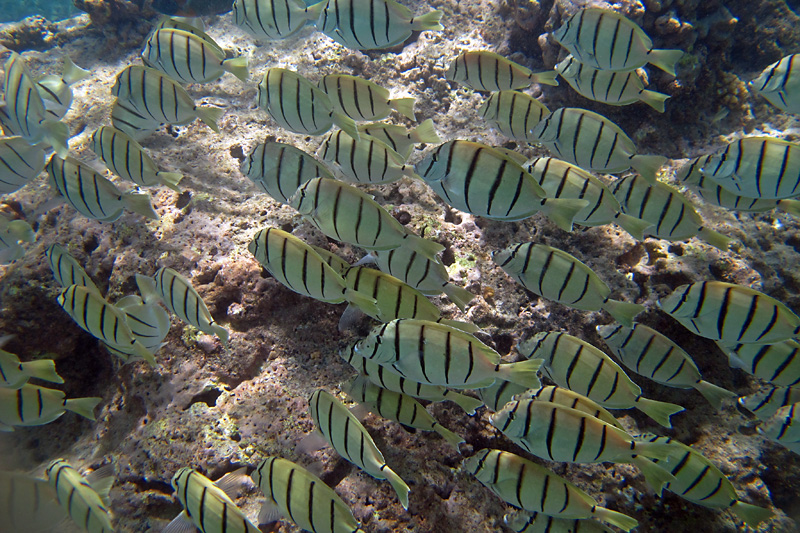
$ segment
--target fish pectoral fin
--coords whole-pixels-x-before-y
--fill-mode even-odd
[[[197,529],[184,510],[163,529],[161,533],[195,533]]]
[[[108,507],[110,506],[110,500],[109,493],[115,479],[114,463],[109,463],[93,471],[88,475],[86,477],[86,481],[98,495],[103,503]]]
[[[243,485],[250,483],[250,479],[247,475],[247,467],[243,467],[231,472],[227,473],[218,480],[214,482],[214,485],[227,494],[232,499],[236,497],[238,489]]]
[[[258,515],[258,524],[259,526],[280,520],[284,517],[275,503],[268,498],[263,504]]]

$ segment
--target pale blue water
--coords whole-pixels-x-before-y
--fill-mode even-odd
[[[39,15],[51,21],[55,21],[62,20],[80,13],[80,12],[73,4],[72,0],[0,0],[0,23],[14,22],[33,15]]]

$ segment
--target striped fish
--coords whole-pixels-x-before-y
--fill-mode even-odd
[[[327,135],[317,152],[321,159],[340,174],[345,181],[366,184],[381,184],[396,181],[404,177],[417,177],[413,166],[405,164],[405,159],[383,142],[368,136],[363,136],[358,140],[354,139],[342,130],[337,130]]]
[[[317,389],[308,399],[310,416],[326,441],[345,459],[358,467],[376,479],[389,481],[396,493],[404,509],[408,509],[408,495],[410,490],[406,483],[387,465],[382,454],[364,427],[352,413],[335,397],[323,389]]]
[[[28,141],[21,137],[8,137],[0,139],[0,195],[15,192],[34,180],[42,171],[45,165],[45,153],[41,145],[31,146]]]
[[[529,86],[534,83],[553,86],[558,85],[556,71],[547,71],[535,73],[529,69],[493,52],[483,50],[462,52],[450,65],[445,73],[445,78],[450,81],[456,82],[474,90],[494,92],[521,89]]]
[[[247,59],[243,57],[226,58],[225,54],[218,45],[192,33],[177,28],[160,28],[152,33],[146,42],[142,55],[143,62],[149,67],[157,69],[172,79],[182,83],[209,83],[222,77],[226,71],[243,81],[247,81],[248,73]]]
[[[63,509],[80,529],[88,533],[112,533],[114,529],[111,520],[109,491],[114,481],[114,469],[113,464],[108,464],[91,472],[88,476],[84,477],[64,459],[56,459],[49,464],[45,472],[50,486],[55,492],[58,501]]]
[[[151,117],[150,115],[141,113],[132,105],[125,100],[115,99],[111,111],[111,121],[113,126],[119,130],[124,132],[136,140],[140,140],[154,132],[163,125],[162,121]]]
[[[171,312],[184,322],[209,335],[216,335],[224,347],[228,344],[230,332],[215,322],[205,303],[189,280],[171,268],[161,267],[152,278],[137,274],[136,282],[145,302],[149,303],[156,298],[160,299],[167,308]]]
[[[318,253],[302,240],[280,229],[269,227],[258,231],[248,246],[249,250],[260,264],[279,282],[294,292],[310,297],[323,302],[336,304],[347,301],[368,314],[377,314],[376,300],[372,297],[348,286],[342,278]]]
[[[57,526],[67,520],[67,516],[59,505],[55,493],[46,480],[40,479],[19,472],[9,471],[0,471],[0,514],[3,518],[3,525],[8,528],[8,532],[44,533],[56,531]]]
[[[160,171],[155,163],[138,142],[127,134],[112,126],[102,126],[91,134],[91,147],[109,169],[119,176],[129,180],[140,186],[146,187],[159,185],[163,185],[179,193],[182,191],[177,186],[183,176],[178,173]]]
[[[645,233],[654,237],[671,241],[680,241],[696,237],[724,251],[728,249],[733,240],[726,236],[705,226],[702,219],[690,201],[679,191],[661,182],[651,184],[641,176],[631,175],[614,181],[611,187],[611,191],[620,204],[624,213],[652,223],[650,227],[646,229]]]
[[[74,64],[69,56],[65,55],[62,74],[58,75],[50,75],[44,76],[35,81],[36,87],[41,97],[47,114],[55,120],[61,120],[67,113],[70,109],[73,97],[71,85],[90,76],[90,71],[81,68]]]
[[[645,476],[648,484],[660,495],[664,484],[675,479],[652,463],[649,458],[667,459],[672,446],[636,441],[630,435],[616,425],[609,424],[582,411],[539,399],[527,399],[509,403],[501,410],[490,417],[490,423],[511,440],[533,455],[551,461],[575,463],[596,463],[600,462],[631,463],[637,466]]]
[[[134,338],[147,349],[149,353],[155,354],[160,348],[164,346],[163,342],[170,329],[170,321],[168,313],[161,307],[154,303],[145,303],[138,295],[129,295],[116,302],[115,307],[125,315],[126,322],[130,328]],[[124,364],[137,361],[142,359],[132,347],[105,345],[105,348],[111,353],[121,359]],[[151,365],[155,367],[154,360],[147,360]]]
[[[242,164],[240,169],[242,173],[248,177],[261,189],[277,201],[286,204],[288,200],[302,184],[316,177],[335,178],[328,168],[306,152],[288,144],[268,141],[257,145],[252,149]]]
[[[531,513],[524,511],[513,511],[504,515],[504,523],[513,531],[517,533],[614,533],[611,529],[597,521],[584,519],[568,519],[558,518],[535,512]]]
[[[642,67],[649,63],[674,76],[676,64],[684,54],[681,50],[654,49],[652,41],[637,24],[615,11],[597,8],[584,8],[573,15],[553,33],[553,37],[579,61],[598,69],[613,71],[629,71]]]
[[[735,394],[702,379],[702,375],[690,355],[668,338],[657,331],[637,322],[632,328],[617,324],[597,326],[597,331],[612,351],[628,369],[663,385],[681,389],[693,388],[702,394],[716,409],[720,409],[724,400],[733,398]]]
[[[458,405],[469,415],[474,415],[476,410],[483,405],[480,400],[449,390],[443,387],[414,381],[405,378],[390,367],[386,367],[356,354],[353,345],[351,348],[340,351],[339,355],[361,374],[365,376],[376,385],[387,390],[422,399],[437,402],[448,400],[452,401]]]
[[[785,406],[779,408],[776,413],[759,425],[757,429],[760,434],[769,439],[780,444],[795,453],[800,454],[800,404],[796,403]]]
[[[75,258],[71,256],[65,248],[55,243],[46,249],[45,254],[56,281],[63,289],[73,285],[83,286],[101,296],[101,292]]]
[[[419,16],[414,16],[409,8],[393,0],[325,0],[315,28],[345,47],[361,50],[367,50],[391,48],[404,42],[416,31],[440,31],[444,29],[440,22],[443,13],[437,10],[428,12]]]
[[[728,355],[730,366],[741,369],[776,386],[793,386],[800,385],[800,340],[791,339],[771,344],[731,344],[717,343],[720,348]]]
[[[192,525],[204,533],[260,533],[260,529],[252,523],[236,505],[229,495],[246,479],[246,468],[231,472],[214,482],[198,472],[188,467],[184,467],[177,471],[171,480],[176,497],[184,509],[178,516],[163,529],[161,533],[185,533],[192,530]]]
[[[537,374],[541,360],[534,359],[512,363],[502,363],[498,353],[472,335],[459,329],[435,322],[412,319],[398,319],[373,329],[369,336],[355,344],[355,354],[390,367],[405,377],[418,382],[457,388],[480,388],[490,386],[499,378],[535,389],[541,387]]]
[[[409,131],[405,127],[398,125],[386,123],[377,123],[363,124],[358,126],[358,131],[385,143],[406,160],[410,157],[415,144],[426,143],[442,143],[441,138],[437,135],[432,119],[427,119],[413,129]]]
[[[766,344],[782,342],[800,336],[800,318],[784,304],[765,294],[747,287],[719,281],[708,281],[683,285],[677,288],[669,295],[658,300],[658,306],[688,329],[703,337],[729,344]]]
[[[233,10],[234,24],[246,30],[258,39],[267,40],[274,40],[287,38],[295,34],[307,24],[316,21],[325,2],[320,2],[308,7],[303,0],[233,0]]]
[[[455,209],[494,220],[513,221],[528,218],[540,211],[544,213],[557,225],[566,231],[571,231],[574,216],[588,204],[583,200],[548,198],[543,190],[521,165],[504,152],[480,143],[462,140],[453,140],[439,146],[416,166],[417,172],[436,194]]]
[[[666,157],[653,155],[638,155],[636,146],[619,126],[599,114],[580,108],[559,108],[542,119],[532,131],[532,135],[546,148],[558,157],[588,170],[610,173],[624,172],[632,167],[637,171],[650,183],[655,183],[658,169],[668,161]]]
[[[510,504],[530,512],[539,512],[559,518],[587,519],[594,518],[615,526],[627,532],[637,526],[638,522],[631,517],[600,506],[586,493],[573,484],[543,467],[512,453],[493,449],[484,449],[479,451],[465,462],[462,469],[473,475],[496,495]]]
[[[543,188],[548,197],[557,198],[570,198],[586,200],[589,204],[575,216],[574,222],[584,226],[595,226],[616,223],[637,240],[643,240],[645,231],[652,223],[622,213],[620,204],[603,182],[592,174],[573,164],[551,157],[541,157],[532,160],[525,168]]]
[[[427,296],[435,296],[443,292],[461,311],[465,311],[467,304],[476,296],[469,291],[450,282],[447,270],[439,261],[435,261],[409,248],[402,247],[386,251],[372,251],[369,256],[380,270],[394,276],[415,288]]]
[[[266,523],[271,522],[274,516],[270,508],[277,508],[277,512],[303,530],[318,533],[364,533],[347,505],[337,493],[316,476],[301,466],[278,456],[269,456],[258,464],[251,477],[267,498],[261,513],[259,522]]]
[[[749,89],[765,98],[771,104],[788,113],[800,113],[800,93],[798,89],[798,74],[797,70],[800,66],[800,61],[797,54],[791,54],[766,67],[759,76],[748,84]]]
[[[378,121],[388,117],[393,110],[415,122],[414,108],[415,98],[406,98],[392,99],[388,90],[368,80],[359,77],[343,74],[331,74],[322,77],[318,85],[328,96],[334,109],[357,121]]]
[[[219,133],[217,122],[225,110],[219,108],[196,105],[194,101],[182,86],[156,69],[137,65],[131,65],[120,72],[111,90],[112,94],[133,107],[145,120],[160,124],[165,123],[176,125],[188,124],[198,118],[215,132]]]
[[[434,431],[459,452],[459,444],[466,442],[463,438],[438,423],[419,402],[410,396],[379,387],[363,375],[358,375],[340,385],[341,390],[354,401],[367,406],[370,411],[386,419],[394,421],[406,427],[427,431]]]
[[[491,94],[477,112],[491,125],[496,128],[506,137],[527,142],[535,142],[536,138],[530,133],[543,117],[549,114],[550,110],[541,102],[528,94],[513,90],[504,90]]]
[[[194,34],[207,42],[211,46],[218,48],[224,55],[224,51],[205,31],[205,25],[202,19],[198,17],[191,18],[176,16],[162,16],[156,23],[153,29],[155,31],[164,28],[169,28],[182,30]]]
[[[800,195],[800,144],[769,137],[747,137],[728,144],[723,151],[709,157],[700,172],[728,191],[737,195],[768,200],[786,199]]]
[[[153,210],[150,195],[132,191],[122,192],[110,181],[102,176],[91,167],[72,157],[62,159],[55,153],[47,164],[46,169],[49,175],[51,186],[54,186],[69,204],[84,216],[104,222],[111,222],[120,218],[125,209],[154,220],[160,220],[159,215]]]
[[[671,444],[675,449],[666,461],[654,461],[675,476],[676,481],[668,484],[665,488],[691,502],[714,509],[731,509],[739,519],[754,528],[761,522],[773,515],[772,511],[740,501],[734,487],[721,471],[712,462],[690,447],[668,437],[660,437],[653,435],[644,435],[647,441]]]
[[[490,410],[495,412],[500,410],[509,402],[513,401],[518,397],[526,396],[530,389],[524,386],[504,380],[496,380],[495,383],[488,387],[477,389],[476,392],[483,403]]]
[[[328,96],[320,89],[297,72],[281,68],[269,68],[258,86],[258,105],[265,111],[282,127],[292,132],[310,135],[321,135],[335,125],[356,139],[360,138],[354,120],[335,110]]]
[[[5,432],[14,431],[14,426],[35,426],[47,424],[57,419],[67,411],[71,411],[91,420],[96,420],[93,411],[103,398],[91,397],[67,399],[62,391],[49,389],[27,383],[18,389],[0,388],[0,431]]]
[[[20,243],[24,242],[35,242],[35,235],[30,225],[23,220],[9,220],[0,214],[0,265],[9,263],[21,258],[24,254],[25,250]]]
[[[311,248],[320,255],[325,262],[338,274],[343,277],[351,267],[349,263],[331,251],[325,249],[317,246],[311,245]]]
[[[544,358],[543,368],[547,374],[558,386],[568,388],[591,399],[604,407],[612,409],[625,409],[636,408],[649,416],[664,427],[671,427],[670,417],[674,414],[684,411],[683,407],[674,404],[656,401],[643,397],[641,390],[611,358],[599,349],[580,339],[562,332],[540,332],[530,339],[520,344],[517,349],[526,357]]]
[[[596,402],[585,396],[566,388],[554,386],[546,386],[535,392],[532,398],[538,400],[550,402],[577,410],[587,414],[619,429],[624,429],[617,419],[608,411]]]
[[[761,420],[764,421],[775,415],[780,408],[800,402],[800,388],[796,387],[776,386],[771,387],[753,394],[742,396],[738,398],[738,404],[754,414]]]
[[[64,380],[56,373],[55,364],[52,359],[43,359],[26,362],[21,362],[16,355],[0,349],[0,388],[18,389],[28,382],[29,379],[33,378],[55,383],[64,383]]]
[[[525,243],[516,243],[503,250],[492,253],[492,259],[512,278],[528,290],[540,296],[560,303],[576,309],[591,311],[605,310],[622,324],[632,324],[635,316],[644,311],[644,307],[638,304],[610,299],[611,290],[606,283],[601,280],[594,271],[567,252],[543,244]]]
[[[439,262],[436,255],[445,248],[438,243],[424,239],[412,233],[402,225],[387,211],[365,193],[345,183],[325,178],[315,178],[303,184],[291,198],[289,204],[323,233],[329,237],[370,250],[391,250],[403,247],[417,252],[430,260]]]
[[[612,71],[599,69],[580,62],[570,55],[557,65],[555,69],[562,78],[566,80],[571,87],[582,96],[591,100],[611,105],[622,106],[629,105],[640,101],[645,103],[660,113],[665,112],[665,101],[671,96],[645,89],[645,83],[637,71]]]

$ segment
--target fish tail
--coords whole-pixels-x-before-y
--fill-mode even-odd
[[[217,336],[223,346],[227,346],[229,340],[230,334],[228,330],[217,324],[212,323],[210,326],[210,332]]]
[[[698,232],[698,237],[715,247],[726,252],[733,241],[734,240],[714,230],[704,227]]]
[[[731,510],[742,520],[748,525],[752,527],[756,527],[760,523],[773,515],[772,511],[768,509],[743,502],[738,501],[731,506]]]
[[[404,116],[412,120],[416,121],[414,110],[415,98],[402,98],[398,99],[394,99],[389,101],[390,106],[395,110]]]
[[[633,320],[637,315],[645,310],[644,306],[638,304],[610,299],[607,299],[603,304],[602,309],[606,310],[613,318],[626,327],[631,328],[633,327]]]
[[[417,17],[411,18],[411,29],[415,31],[423,31],[427,30],[436,31],[441,31],[445,29],[440,22],[443,15],[443,12],[439,10],[434,10]]]
[[[407,246],[427,258],[435,262],[440,263],[440,259],[436,255],[445,250],[444,246],[436,242],[422,238],[414,234],[408,233],[405,242]]]
[[[660,113],[665,113],[665,101],[672,96],[649,90],[644,90],[639,94],[639,99]]]
[[[800,200],[784,199],[777,202],[777,208],[784,212],[795,216],[800,217]]]
[[[380,309],[378,308],[376,299],[351,289],[347,289],[344,294],[345,299],[354,306],[366,314],[374,318],[375,318],[381,315]]]
[[[545,198],[543,204],[543,210],[548,217],[552,221],[560,228],[568,232],[572,231],[573,221],[576,215],[588,205],[588,201],[581,199],[551,198]]]
[[[148,350],[145,346],[138,341],[135,341],[132,346],[134,354],[142,359],[148,363],[151,367],[155,368],[157,364],[153,353]]]
[[[195,108],[195,112],[198,118],[212,129],[216,133],[220,132],[217,122],[224,112],[224,109],[213,107],[205,107],[197,106]]]
[[[390,468],[385,464],[382,469],[382,473],[392,486],[397,494],[402,506],[407,510],[409,503],[409,498],[408,496],[410,489],[406,483]]]
[[[31,377],[54,383],[64,383],[64,380],[57,374],[54,361],[49,359],[21,363],[21,365],[24,373]]]
[[[178,187],[178,183],[182,180],[183,176],[182,174],[173,172],[157,172],[156,176],[163,185],[179,193],[183,191]]]
[[[10,236],[17,241],[30,242],[35,242],[35,235],[31,226],[26,222],[22,220],[15,220],[8,223],[7,230]]]
[[[90,76],[90,71],[81,68],[74,64],[70,57],[65,55],[64,58],[64,63],[62,75],[62,81],[67,85],[71,85]]]
[[[433,428],[439,435],[458,451],[460,452],[459,445],[466,442],[462,437],[446,428],[437,422],[433,427]]]
[[[475,297],[475,295],[467,290],[452,283],[448,283],[443,286],[443,291],[446,295],[462,312],[465,311],[466,307]]]
[[[338,111],[334,111],[331,116],[334,123],[343,131],[348,135],[357,141],[360,140],[360,135],[356,124],[353,119]]]
[[[126,208],[133,212],[154,220],[159,220],[160,217],[153,209],[150,196],[148,194],[132,192],[123,194],[123,201]]]
[[[458,405],[469,415],[474,415],[477,409],[484,405],[482,401],[478,399],[460,393],[456,393],[448,390],[444,398],[452,401]]]
[[[670,472],[659,466],[650,460],[642,456],[635,456],[632,461],[641,471],[644,476],[647,483],[655,492],[659,497],[662,495],[663,489],[668,487],[670,483],[675,482],[676,478]]]
[[[638,521],[630,516],[603,507],[595,506],[592,510],[593,517],[599,520],[620,528],[622,530],[627,532],[634,528],[638,525]]]
[[[551,71],[546,71],[534,73],[531,74],[531,81],[541,85],[558,86],[559,83],[557,79],[556,80],[558,73],[555,69]]]
[[[670,417],[675,414],[684,411],[684,408],[675,404],[648,399],[640,396],[636,401],[636,408],[643,412],[664,427],[671,428]]]
[[[642,241],[644,238],[644,232],[653,225],[652,223],[620,212],[615,217],[615,223],[631,235],[635,240]]]
[[[415,143],[440,143],[441,139],[436,132],[433,121],[429,117],[410,132],[410,139]]]
[[[320,15],[327,4],[325,1],[319,1],[314,4],[309,6],[305,8],[305,15],[307,20],[315,22],[319,19]]]
[[[654,49],[649,52],[648,59],[649,63],[657,67],[674,76],[676,76],[676,72],[675,68],[678,61],[684,56],[684,52],[682,50],[672,49]]]
[[[538,376],[538,372],[543,362],[543,359],[528,359],[526,360],[508,364],[500,365],[500,373],[502,378],[527,388],[536,390],[541,388],[541,383]]]
[[[145,276],[140,274],[136,274],[135,278],[138,288],[143,300],[146,304],[162,300],[157,290],[155,280],[151,277]]]
[[[656,183],[658,170],[666,163],[667,158],[663,156],[653,155],[636,155],[630,158],[632,167],[649,183],[654,184]]]
[[[223,69],[229,72],[242,81],[247,81],[249,73],[248,70],[248,60],[244,57],[234,57],[236,58],[227,59],[222,62]]]
[[[64,408],[90,420],[95,421],[94,409],[102,400],[102,398],[96,397],[87,397],[83,398],[67,399],[64,404]]]
[[[720,409],[723,401],[736,397],[736,394],[714,384],[704,380],[699,380],[694,386],[695,389],[702,394],[711,405],[716,409]]]
[[[60,121],[52,119],[46,119],[42,121],[41,125],[44,132],[42,140],[45,143],[52,146],[57,155],[62,159],[66,158],[69,154],[68,140],[70,136],[69,129],[67,125]]]

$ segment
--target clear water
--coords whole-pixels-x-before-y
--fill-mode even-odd
[[[55,21],[62,20],[80,13],[71,0],[0,0],[0,23],[15,22],[27,17],[37,15],[41,16],[51,21]]]

